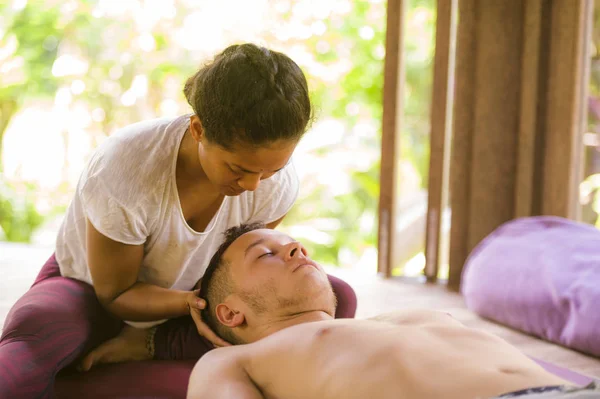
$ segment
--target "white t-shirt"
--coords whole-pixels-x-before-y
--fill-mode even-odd
[[[119,242],[134,245],[144,244],[144,255],[138,278],[142,282],[179,290],[191,290],[204,273],[212,256],[222,241],[225,229],[246,222],[260,221],[267,223],[277,220],[287,213],[298,196],[299,182],[292,163],[261,183],[255,192],[247,191],[236,197],[226,197],[218,211],[203,232],[196,232],[184,220],[176,185],[176,164],[180,143],[189,124],[189,115],[175,118],[164,118],[140,122],[129,126],[113,134],[98,147],[80,177],[74,198],[67,211],[57,237],[56,256],[62,275],[92,284],[86,256],[86,217],[102,235]],[[129,323],[141,326],[147,323]]]

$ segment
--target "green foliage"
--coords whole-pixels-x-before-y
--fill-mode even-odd
[[[319,119],[334,118],[343,123],[347,133],[339,145],[322,148],[313,152],[321,157],[325,166],[329,155],[338,147],[344,147],[352,135],[351,130],[357,123],[364,122],[377,127],[374,135],[361,138],[361,148],[368,152],[378,153],[380,144],[379,129],[382,111],[383,63],[385,44],[385,2],[353,1],[351,10],[346,14],[334,14],[320,21],[326,28],[322,35],[314,35],[305,42],[308,52],[314,55],[316,61],[325,66],[332,68],[345,62],[348,69],[339,81],[333,82],[311,77],[312,98],[317,105]],[[366,248],[376,246],[376,218],[379,188],[379,169],[377,161],[366,172],[346,167],[343,172],[349,176],[350,186],[343,194],[332,192],[327,185],[319,186],[302,198],[284,222],[286,226],[307,225],[328,236],[328,240],[315,241],[310,233],[303,238],[311,254],[320,261],[334,265],[340,265],[340,251],[348,251],[358,257]]]
[[[12,11],[7,3],[0,6],[0,13],[8,23],[4,32],[0,31],[0,48],[10,51],[3,61],[11,67],[0,77],[0,227],[3,231],[5,241],[30,242],[33,232],[44,222],[44,217],[37,211],[34,201],[36,190],[32,184],[24,184],[17,191],[17,187],[1,179],[3,167],[2,154],[4,133],[11,119],[26,100],[53,96],[58,87],[58,79],[52,75],[52,67],[57,55],[58,44],[64,33],[64,28],[61,24],[61,16],[59,8],[37,4],[28,4],[22,9],[16,12]]]
[[[310,192],[308,196],[300,199],[298,205],[293,208],[284,221],[287,226],[310,226],[321,234],[327,234],[328,238],[324,243],[322,237],[315,237],[309,232],[296,238],[302,239],[312,257],[330,265],[340,265],[339,255],[341,250],[347,250],[357,257],[367,248],[376,246],[376,236],[375,232],[377,201],[379,193],[379,163],[375,162],[366,172],[352,171],[350,178],[351,186],[347,193],[338,195],[332,195],[325,186],[319,186]]]
[[[2,46],[9,45],[8,41],[16,40],[17,46],[13,55],[14,59],[19,59],[22,64],[20,70],[22,74],[19,79],[13,81],[5,82],[6,76],[0,89],[0,101],[11,99],[23,100],[27,96],[52,95],[57,89],[56,79],[52,76],[52,66],[57,54],[57,45],[61,38],[63,32],[59,24],[60,14],[58,9],[53,7],[47,8],[28,4],[25,8],[13,15],[9,26],[2,40]],[[6,10],[6,5],[2,11]]]
[[[348,136],[357,123],[365,122],[377,127],[375,136],[361,138],[359,147],[364,151],[378,154],[380,150],[386,15],[386,3],[355,0],[352,4],[352,10],[346,15],[331,15],[323,21],[327,28],[324,34],[313,36],[305,42],[309,53],[314,54],[316,61],[324,65],[333,66],[344,60],[349,66],[348,72],[339,80],[333,83],[316,79],[311,80],[314,99],[319,108],[319,116],[336,118],[345,124]],[[307,242],[308,249],[318,260],[335,265],[340,264],[339,254],[343,251],[350,251],[356,259],[369,247],[376,247],[377,235],[377,215],[379,191],[379,162],[374,162],[366,171],[351,168],[344,171],[350,176],[350,187],[347,193],[340,195],[331,194],[327,187],[320,187],[299,200],[298,204],[284,221],[285,227],[306,224],[312,219],[315,230],[328,235],[327,241],[308,233],[303,239]],[[422,185],[426,185],[429,160],[429,119],[435,27],[435,2],[431,0],[413,0],[408,5],[404,49],[406,81],[402,124],[401,157],[413,164],[420,176]],[[324,160],[336,149],[331,147],[326,147],[319,150]],[[334,219],[335,223],[320,223]],[[339,146],[344,147],[344,141]]]
[[[44,218],[37,210],[34,203],[36,192],[35,186],[29,184],[25,184],[20,187],[2,181],[0,174],[0,227],[7,241],[18,242],[30,242],[34,231],[43,223]]]
[[[200,9],[191,2],[175,1],[177,12],[173,18],[165,18],[148,28],[140,29],[132,14],[109,16],[96,13],[97,1],[49,1],[30,1],[23,9],[14,11],[6,4],[0,6],[4,31],[0,37],[0,47],[5,49],[12,39],[18,44],[11,59],[22,59],[23,67],[20,75],[0,77],[0,149],[4,130],[10,119],[27,101],[55,96],[58,89],[66,89],[70,97],[68,106],[83,104],[86,110],[97,112],[87,128],[94,144],[98,142],[97,131],[106,136],[117,128],[159,114],[166,100],[180,112],[189,111],[181,93],[183,82],[196,68],[201,59],[198,52],[184,48],[176,40],[174,31],[185,25],[185,18]],[[309,38],[282,39],[265,32],[264,43],[285,52],[297,46],[321,69],[301,65],[307,73],[319,121],[334,119],[343,125],[345,133],[339,142],[311,151],[327,169],[336,169],[349,181],[345,190],[331,190],[331,184],[306,181],[299,201],[283,223],[289,227],[304,226],[320,233],[319,239],[307,236],[310,251],[321,261],[338,265],[341,251],[358,257],[367,248],[375,248],[379,183],[379,161],[386,18],[386,1],[348,0],[348,9],[333,7],[327,15],[311,15],[300,21],[292,9],[302,1],[294,0],[276,16],[282,23],[301,24],[314,28]],[[406,77],[401,155],[412,163],[426,183],[428,156],[429,111],[435,13],[433,0],[411,0],[408,5],[405,38]],[[6,233],[7,239],[25,239],[39,224],[39,215],[34,212],[31,189],[26,195],[4,186],[2,200],[1,224],[5,231],[21,231],[25,233]],[[57,58],[64,53],[77,57],[87,65],[84,72],[56,76],[51,72]],[[131,106],[122,101],[136,77],[147,78],[147,91]],[[348,157],[369,159],[370,164],[335,165],[331,157],[336,152]],[[152,50],[140,48],[141,33],[151,36]],[[71,196],[61,194],[55,202],[65,207]],[[86,88],[82,91],[68,90],[75,81]],[[357,132],[357,126],[368,126],[367,133]],[[339,71],[332,77],[322,71]],[[30,228],[13,226],[30,223]]]

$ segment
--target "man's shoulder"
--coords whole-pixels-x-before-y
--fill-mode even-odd
[[[248,399],[261,398],[260,393],[249,376],[247,370],[246,366],[243,362],[246,345],[241,345],[214,349],[203,356],[196,364],[191,374],[188,386],[187,398],[233,398]]]
[[[240,361],[242,356],[246,351],[246,347],[249,345],[232,345],[234,346],[221,347],[211,350],[201,357],[198,363],[209,363],[212,365],[218,365],[225,366],[234,362]]]
[[[368,320],[376,322],[383,322],[401,325],[418,325],[436,323],[436,324],[443,323],[459,323],[450,313],[443,311],[424,308],[412,308],[410,309],[403,309],[391,312],[384,313],[370,318]]]
[[[238,345],[236,346],[224,347],[213,349],[201,357],[194,367],[194,373],[203,375],[204,377],[208,377],[211,375],[219,375],[224,373],[231,369],[242,367],[244,366],[243,361],[247,356],[247,345]]]

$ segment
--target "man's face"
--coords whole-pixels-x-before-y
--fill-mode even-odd
[[[334,317],[335,309],[335,297],[327,276],[322,267],[308,257],[305,248],[298,242],[286,235],[270,229],[259,229],[247,233],[239,237],[224,253],[224,261],[229,262],[229,271],[235,287],[234,291],[258,316],[266,313],[270,316],[293,315],[309,311],[322,310]]]

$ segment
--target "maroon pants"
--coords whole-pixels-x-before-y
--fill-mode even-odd
[[[118,334],[124,323],[106,312],[99,303],[92,287],[84,282],[62,277],[53,254],[43,267],[30,290],[19,299],[8,314],[0,340],[0,398],[54,398],[54,380],[58,373],[95,347]],[[213,347],[197,333],[190,316],[170,320],[158,327],[155,337],[155,358],[165,360],[197,359]],[[328,276],[338,299],[336,318],[353,318],[356,310],[356,296],[351,287],[340,279]]]

